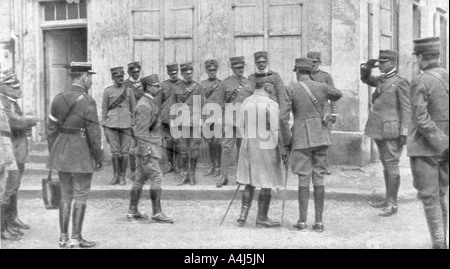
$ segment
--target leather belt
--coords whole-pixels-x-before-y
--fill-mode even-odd
[[[86,138],[86,130],[83,128],[74,128],[60,127],[59,129],[60,133],[67,134],[80,134],[82,138]]]
[[[11,138],[12,137],[12,133],[10,132],[4,131],[0,131],[0,136]]]

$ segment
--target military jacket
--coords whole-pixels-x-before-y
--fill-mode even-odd
[[[205,103],[204,89],[201,85],[194,81],[189,84],[182,82],[177,85],[175,93],[169,99],[171,104],[175,105],[176,108],[178,108],[185,104],[189,107],[189,121],[183,121],[182,126],[190,127],[197,126],[202,126],[202,120],[206,119],[202,114],[202,110]],[[179,116],[172,115],[170,117],[172,121]],[[200,103],[194,103],[194,100],[198,100]]]
[[[125,81],[125,86],[131,88],[134,93],[135,93],[135,97],[136,103],[140,100],[139,96],[143,96],[144,95],[144,91],[143,86],[140,80],[136,81],[133,81],[132,78],[130,78]]]
[[[170,125],[170,110],[173,104],[173,98],[171,101],[170,98],[175,92],[177,87],[182,81],[178,80],[174,82],[169,79],[161,83],[162,89],[162,104],[160,118],[161,123],[166,126],[166,127]]]
[[[96,102],[91,96],[85,93],[85,89],[78,85],[72,85],[70,89],[56,96],[53,101],[51,107],[51,112],[49,116],[49,123],[47,129],[47,138],[49,149],[49,161],[47,167],[54,170],[73,173],[94,173],[95,163],[103,161],[104,157],[102,142],[101,130],[98,118]],[[83,98],[74,107],[71,114],[67,118],[64,124],[60,127],[60,122],[68,112],[70,108],[82,94]],[[63,129],[72,130],[74,133],[68,133],[61,131]]]
[[[208,101],[208,100],[219,87],[221,82],[222,82],[221,80],[216,78],[217,79],[211,80],[207,79],[207,80],[202,81],[200,85],[204,88],[204,93],[206,101],[207,103]]]
[[[250,75],[248,79],[252,82],[252,85],[254,89],[256,88],[255,79],[262,76],[264,77],[268,77],[268,82],[270,82],[273,86],[271,90],[273,92],[270,94],[270,98],[275,101],[275,102],[280,103],[284,94],[284,91],[285,87],[280,75],[276,72],[269,70],[267,73],[263,74],[257,74],[257,73]]]
[[[136,104],[136,100],[135,95],[133,90],[124,84],[119,87],[117,85],[113,85],[105,89],[103,96],[102,109],[102,121],[104,126],[110,128],[126,129],[131,128],[133,121],[132,117]],[[125,88],[127,92],[125,100],[121,103],[115,108],[110,110],[109,107],[123,92]]]
[[[283,143],[287,145],[291,144],[293,150],[305,149],[323,146],[327,146],[331,145],[331,137],[327,127],[322,124],[323,119],[312,102],[309,96],[299,83],[292,83],[286,90],[284,100],[281,109],[281,130],[283,138]],[[326,84],[313,81],[309,76],[304,76],[299,79],[306,84],[317,99],[323,116],[323,109],[328,100],[337,101],[342,97],[342,93],[338,89],[331,87]],[[293,113],[294,119],[294,124],[291,130],[289,123],[291,111]]]
[[[407,147],[408,151],[408,156],[413,157],[419,156],[419,157],[442,156],[445,150],[449,148],[449,99],[448,86],[449,76],[448,71],[435,64],[427,67],[423,74],[414,79],[411,84],[411,99],[412,117],[411,128],[409,132]],[[447,87],[438,79],[431,73],[439,73]]]
[[[334,82],[330,74],[319,69],[314,72],[312,72],[311,77],[313,81],[324,83],[332,87],[335,87]],[[337,114],[337,107],[335,103],[336,102],[330,102],[330,107],[326,107],[326,110],[330,109],[329,113],[333,114]],[[324,112],[327,113],[328,111]]]
[[[361,81],[371,86],[377,88],[372,98],[373,105],[366,126],[365,131],[366,135],[376,140],[387,139],[396,139],[402,135],[407,137],[410,121],[411,121],[410,90],[409,83],[404,79],[398,76],[395,72],[389,75],[375,76],[371,76],[371,69],[367,69],[362,64],[361,69]]]
[[[145,156],[149,155],[160,160],[162,156],[162,150],[161,127],[158,114],[160,107],[154,97],[146,93],[138,103],[134,115],[133,131],[137,143],[136,152],[137,155]]]

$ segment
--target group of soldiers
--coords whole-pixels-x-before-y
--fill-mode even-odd
[[[271,199],[271,189],[282,187],[289,163],[292,172],[298,176],[299,221],[293,227],[298,230],[306,230],[311,181],[313,185],[315,216],[313,228],[316,232],[324,232],[323,216],[325,197],[325,177],[328,165],[328,148],[331,144],[331,129],[337,118],[336,102],[342,97],[342,92],[336,89],[330,75],[320,70],[321,56],[319,52],[309,52],[306,58],[295,59],[294,71],[298,80],[286,87],[279,74],[270,70],[267,51],[254,53],[256,72],[247,79],[244,75],[245,60],[243,56],[229,58],[233,75],[223,81],[217,78],[218,60],[206,60],[205,67],[209,78],[199,84],[193,80],[193,63],[166,65],[169,79],[161,83],[157,74],[141,78],[141,66],[137,61],[128,65],[129,79],[124,79],[125,72],[122,67],[112,68],[110,73],[114,83],[103,92],[102,118],[99,122],[95,101],[88,93],[92,83],[92,65],[88,63],[71,63],[70,70],[73,82],[70,89],[56,96],[52,103],[47,133],[50,154],[48,168],[58,171],[62,194],[60,213],[60,247],[93,247],[97,243],[84,240],[81,234],[93,172],[102,170],[104,158],[101,131],[102,126],[111,149],[114,174],[111,184],[126,184],[126,168],[130,165],[133,183],[131,189],[127,220],[147,220],[149,216],[139,212],[138,207],[144,183],[150,179],[150,196],[152,204],[151,220],[162,223],[174,223],[161,211],[162,174],[174,172],[179,176],[179,185],[196,184],[196,170],[202,138],[194,134],[203,126],[206,118],[195,106],[195,100],[200,100],[201,109],[207,104],[217,104],[223,109],[230,104],[240,109],[232,111],[232,119],[214,122],[207,127],[228,135],[203,139],[208,143],[211,166],[205,176],[219,176],[217,188],[229,184],[230,169],[238,153],[237,183],[243,187],[241,212],[237,221],[242,227],[246,222],[256,188],[260,188],[256,223],[258,227],[272,228],[282,226],[279,222],[271,220],[268,216]],[[361,65],[361,80],[376,89],[372,96],[372,106],[365,132],[377,145],[384,172],[386,195],[381,201],[370,201],[371,206],[382,209],[379,216],[388,217],[398,212],[397,200],[400,183],[399,161],[403,148],[407,144],[415,186],[424,205],[426,217],[434,248],[447,248],[448,212],[448,72],[439,65],[440,47],[439,37],[414,40],[414,53],[422,73],[410,83],[397,74],[398,51],[380,50],[380,56]],[[2,188],[2,238],[15,239],[13,225],[25,225],[11,211],[16,201],[5,195]],[[258,118],[257,131],[268,132],[276,141],[273,147],[261,147],[267,140],[264,136],[247,137],[248,128]],[[6,119],[2,119],[2,149],[12,151],[7,138],[15,138],[11,116],[8,127]],[[182,106],[189,107],[189,120],[180,123],[173,112]],[[2,181],[6,172],[16,170],[11,159],[0,162]],[[164,147],[169,164],[165,171],[161,171],[160,162]],[[244,112],[256,108],[256,118],[243,117]],[[174,130],[180,127],[185,130],[185,136],[174,137]],[[26,118],[27,122],[21,125],[26,131],[36,123]],[[380,68],[381,76],[372,76],[373,68]],[[72,237],[68,230],[72,211]],[[9,173],[7,189],[13,173]],[[180,70],[183,79],[177,78]],[[263,114],[265,121],[259,122]]]

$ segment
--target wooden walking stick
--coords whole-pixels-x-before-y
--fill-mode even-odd
[[[289,156],[285,161],[285,176],[284,189],[283,200],[282,207],[281,224],[283,227],[284,217],[285,205],[286,199],[287,185],[289,170]]]
[[[221,226],[223,223],[232,205],[232,204],[236,197],[239,190],[242,185],[240,184],[239,184],[230,203],[222,220],[219,226]]]

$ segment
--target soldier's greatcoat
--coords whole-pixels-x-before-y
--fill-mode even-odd
[[[252,82],[253,88],[257,88],[255,83],[256,77],[268,77],[268,81],[267,82],[273,85],[272,89],[272,93],[270,94],[270,98],[279,104],[283,98],[284,92],[285,87],[280,75],[276,72],[270,70],[266,73],[260,74],[258,73],[250,75],[248,79]]]
[[[49,149],[49,160],[47,168],[63,172],[76,173],[93,173],[95,164],[99,162],[103,161],[104,157],[101,138],[101,131],[98,118],[96,102],[92,97],[85,93],[85,89],[81,86],[77,85],[72,85],[70,89],[56,96],[51,105],[51,112],[49,116],[49,125],[47,131],[47,137]],[[85,95],[77,104],[61,128],[72,130],[73,134],[64,133],[60,131],[59,121],[64,117],[80,95]]]

